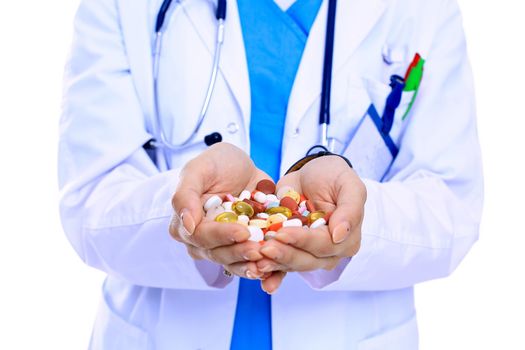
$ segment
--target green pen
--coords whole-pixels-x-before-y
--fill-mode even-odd
[[[409,92],[414,91],[414,94],[410,103],[405,113],[402,118],[403,121],[406,118],[412,107],[414,103],[417,96],[422,79],[423,75],[425,60],[417,55],[416,57],[418,60],[416,65],[410,69],[408,76],[406,80],[404,91]]]

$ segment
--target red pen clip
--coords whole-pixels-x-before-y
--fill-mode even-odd
[[[404,78],[404,79],[406,82],[411,72],[418,64],[421,59],[421,55],[420,57],[419,53],[416,53],[414,58],[412,62],[408,68]]]

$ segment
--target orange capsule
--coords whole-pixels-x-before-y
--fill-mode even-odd
[[[268,227],[268,231],[272,231],[276,232],[280,229],[282,228],[282,222],[278,222],[278,223],[273,224]]]
[[[329,220],[333,213],[334,212],[327,212],[325,216],[323,217],[327,224],[329,223]]]

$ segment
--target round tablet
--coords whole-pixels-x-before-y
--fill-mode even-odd
[[[298,205],[294,199],[290,197],[286,196],[280,200],[280,206],[289,208],[290,210],[295,211],[298,209]]]
[[[264,193],[265,194],[274,194],[274,193],[276,189],[275,183],[273,181],[266,179],[259,181],[256,187],[257,190]]]

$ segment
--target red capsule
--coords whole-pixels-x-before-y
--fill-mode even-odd
[[[276,189],[276,186],[274,182],[270,180],[266,179],[259,181],[256,186],[256,190],[257,190],[266,194],[274,194]]]
[[[316,211],[312,201],[311,200],[307,200],[306,203],[306,207],[309,212],[314,212]]]
[[[265,211],[265,207],[264,204],[259,203],[250,199],[244,199],[243,202],[245,202],[251,205],[254,210],[254,215],[261,213]]]

